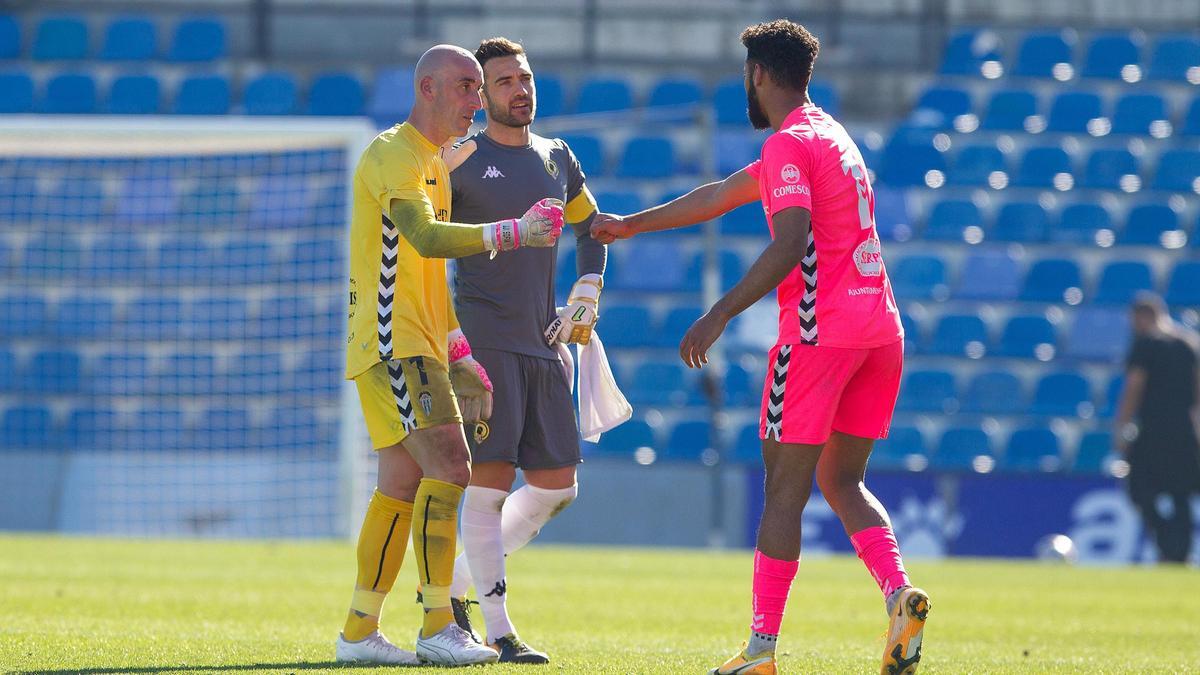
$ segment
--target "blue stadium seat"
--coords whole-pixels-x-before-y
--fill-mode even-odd
[[[313,81],[309,90],[306,114],[326,116],[358,116],[363,114],[365,97],[362,83],[352,74],[335,72],[319,74]]]
[[[906,354],[921,353],[925,351],[923,342],[924,338],[924,331],[919,323],[911,315],[902,312],[901,317],[902,326],[905,333],[904,344],[904,350]]]
[[[1138,261],[1110,261],[1103,268],[1094,298],[1094,302],[1112,304],[1127,305],[1139,291],[1155,289],[1151,270],[1146,263]]]
[[[1089,431],[1084,433],[1081,438],[1074,462],[1072,466],[1073,471],[1079,473],[1098,473],[1104,471],[1107,461],[1113,454],[1113,442],[1110,431]]]
[[[156,406],[152,408],[144,408],[136,412],[128,434],[129,449],[140,451],[173,450],[182,448],[185,444],[185,416],[183,410],[174,407]]]
[[[947,182],[952,185],[981,186],[989,186],[989,179],[994,172],[1008,173],[1007,161],[1004,153],[993,144],[985,145],[970,145],[963,147],[956,157],[952,169],[948,172]]]
[[[894,267],[888,269],[897,297],[908,299],[927,299],[944,298],[947,293],[947,275],[944,261],[940,257],[924,255],[912,255],[900,259]]]
[[[36,237],[27,244],[23,255],[20,270],[25,277],[60,277],[64,269],[80,269],[82,262],[82,257],[76,241],[68,236],[46,234]]]
[[[152,275],[157,277],[159,281],[165,284],[190,284],[210,281],[210,273],[213,263],[211,251],[203,240],[182,237],[166,241],[159,250],[159,263],[152,270]]]
[[[739,254],[733,250],[721,250],[718,257],[719,265],[720,288],[724,291],[731,289],[743,276],[746,269]],[[702,287],[705,259],[705,253],[701,251],[693,255],[684,276],[684,281],[680,289],[689,291],[700,292]]]
[[[273,280],[277,277],[273,259],[273,251],[270,242],[262,239],[236,238],[228,242],[214,253],[215,266],[212,270],[214,282],[227,283],[236,285],[262,283]],[[294,266],[299,260],[288,260],[289,265]]]
[[[904,376],[897,405],[897,410],[904,411],[943,413],[954,412],[959,407],[954,376],[949,371],[939,370],[911,371]]]
[[[667,313],[658,329],[648,337],[646,344],[663,348],[676,348],[684,334],[691,326],[705,311],[702,306],[689,304],[681,306],[673,306]]]
[[[1128,33],[1109,33],[1095,36],[1089,44],[1081,75],[1086,77],[1122,80],[1122,71],[1127,65],[1140,66],[1141,61],[1140,50]]]
[[[689,106],[700,103],[704,97],[703,87],[699,80],[691,77],[669,77],[659,80],[651,90],[646,106],[650,107],[673,106]]]
[[[1058,341],[1055,327],[1042,315],[1017,315],[1010,318],[1004,328],[998,346],[997,353],[1002,356],[1048,359],[1054,356]]]
[[[216,394],[214,387],[216,376],[215,358],[212,354],[198,353],[182,353],[168,356],[166,360],[164,370],[152,381],[158,393],[165,395],[187,396]]]
[[[1112,221],[1110,212],[1103,205],[1092,203],[1077,203],[1065,207],[1061,213],[1057,227],[1052,230],[1050,236],[1051,241],[1074,243],[1089,243],[1094,241],[1098,231],[1103,230],[1114,231],[1115,227]]]
[[[959,299],[976,300],[1014,300],[1018,295],[1021,280],[1017,260],[1007,252],[992,250],[969,254],[963,264],[963,273],[954,297]]]
[[[1131,209],[1125,227],[1117,241],[1122,244],[1157,245],[1164,242],[1164,233],[1180,230],[1179,214],[1167,204],[1155,202],[1139,204]]]
[[[239,203],[241,196],[238,177],[230,175],[207,176],[185,183],[180,206],[180,221],[188,225],[197,225],[206,228],[226,228],[236,220],[240,220]]]
[[[542,73],[535,75],[536,99],[536,113],[539,118],[546,118],[563,114],[565,110],[565,93],[562,81],[558,76]]]
[[[980,127],[985,130],[995,130],[1020,131],[1024,130],[1026,118],[1037,113],[1037,102],[1033,93],[1026,90],[1010,90],[997,90],[990,99]]]
[[[271,409],[268,414],[268,424],[271,430],[267,443],[285,451],[294,451],[300,448],[318,447],[321,442],[321,425],[314,409],[303,406],[289,406]]]
[[[972,471],[976,458],[981,456],[994,457],[991,438],[983,429],[975,426],[956,426],[945,429],[931,458],[931,468],[958,471]]]
[[[78,393],[81,387],[81,378],[82,362],[79,354],[72,350],[60,349],[48,349],[36,352],[32,355],[28,371],[30,380],[24,385],[27,390],[47,394],[67,395]]]
[[[189,338],[200,339],[227,340],[245,338],[249,332],[247,307],[245,300],[235,297],[216,297],[197,300],[191,304],[186,313],[185,333]]]
[[[604,153],[600,137],[584,134],[564,134],[559,137],[569,146],[587,176],[594,177],[604,175],[606,165]]]
[[[1001,44],[998,36],[994,31],[970,29],[958,32],[950,37],[946,46],[939,72],[946,75],[965,75],[978,76],[984,63],[990,61],[998,61],[1002,58],[1000,52]]]
[[[1114,362],[1124,357],[1129,342],[1130,330],[1127,308],[1083,307],[1076,312],[1070,333],[1066,353],[1073,358]]]
[[[975,374],[970,380],[963,395],[961,411],[967,413],[993,415],[1014,415],[1024,412],[1027,403],[1024,384],[1015,374],[1005,371],[986,371]]]
[[[190,446],[200,449],[217,450],[243,450],[253,446],[262,439],[257,437],[248,412],[243,408],[218,407],[204,410],[192,432]]]
[[[122,181],[121,189],[115,201],[115,218],[118,224],[127,225],[144,225],[149,224],[160,226],[175,222],[178,217],[179,196],[177,184],[170,177],[145,174],[131,174]]]
[[[68,297],[58,305],[51,331],[58,339],[67,341],[104,339],[112,333],[116,319],[113,303],[102,297]]]
[[[0,447],[5,448],[46,450],[58,448],[60,442],[60,435],[54,424],[53,414],[47,407],[39,405],[19,405],[6,410],[0,423]]]
[[[88,260],[82,271],[85,277],[102,281],[144,279],[150,264],[149,257],[140,245],[138,239],[129,233],[104,235],[93,243],[89,251]]]
[[[1069,91],[1058,94],[1052,104],[1048,118],[1046,130],[1053,132],[1075,133],[1082,134],[1088,132],[1088,121],[1102,117],[1102,103],[1098,94],[1088,91]]]
[[[1200,306],[1200,261],[1178,261],[1172,272],[1166,288],[1164,299],[1168,304],[1178,306]]]
[[[636,451],[641,448],[658,449],[653,430],[645,421],[638,419],[632,419],[603,434],[598,445],[594,446],[601,454],[631,458]]]
[[[1188,193],[1200,193],[1200,150],[1177,149],[1166,150],[1160,157],[1152,187],[1159,190]]]
[[[1156,122],[1169,120],[1165,99],[1161,95],[1154,93],[1132,93],[1123,96],[1117,100],[1113,115],[1111,133],[1116,134],[1145,135],[1151,132],[1151,126]]]
[[[625,392],[630,402],[636,405],[643,405],[677,407],[687,404],[697,386],[695,370],[685,369],[677,357],[663,361],[647,361],[637,366]]]
[[[9,349],[0,347],[0,393],[5,394],[17,390],[19,386],[22,374],[20,364],[15,354]]]
[[[34,97],[34,88],[32,80],[28,73],[17,71],[0,73],[0,113],[6,114],[19,113],[29,113],[33,111]]]
[[[297,110],[297,84],[289,72],[269,72],[259,76],[247,84],[243,93],[243,102],[244,112],[249,115],[289,115]]]
[[[208,62],[227,57],[225,28],[222,22],[215,18],[193,18],[181,21],[176,27],[168,55],[169,61],[191,63]]]
[[[647,329],[655,326],[650,313],[645,306],[608,305],[604,310],[604,325],[600,332],[605,343],[614,347],[632,347],[649,346],[652,336],[652,331]]]
[[[678,173],[674,147],[670,139],[662,136],[637,136],[628,140],[616,171],[617,178],[636,179],[660,179],[670,177]]]
[[[1093,151],[1088,159],[1081,184],[1085,187],[1109,190],[1118,190],[1124,187],[1123,182],[1136,178],[1141,174],[1138,160],[1128,149],[1118,148],[1101,148]]]
[[[1047,374],[1040,378],[1036,385],[1033,400],[1029,409],[1029,414],[1070,417],[1086,416],[1084,408],[1091,405],[1090,385],[1085,377],[1078,373],[1066,371]]]
[[[636,192],[629,190],[622,190],[618,191],[597,191],[594,195],[600,210],[607,213],[624,214],[632,214],[644,209],[645,205],[640,195]]]
[[[1038,202],[1010,201],[1001,207],[992,226],[987,232],[987,239],[1005,242],[1036,242],[1045,240],[1049,227],[1049,218],[1045,209]]]
[[[575,109],[576,114],[584,114],[627,110],[633,107],[633,96],[631,87],[628,81],[619,78],[605,77],[596,77],[585,80],[580,88]]]
[[[376,72],[371,98],[367,106],[367,113],[379,126],[389,126],[405,119],[410,112],[414,99],[413,69],[409,67],[382,68]]]
[[[964,89],[950,85],[942,85],[929,88],[918,99],[911,114],[911,119],[917,124],[925,124],[942,128],[950,128],[957,117],[971,112],[972,108],[970,94]]]
[[[830,115],[837,116],[840,111],[840,99],[837,90],[832,83],[819,80],[814,80],[809,83],[808,91],[811,101]]]
[[[1049,428],[1036,426],[1017,429],[1010,436],[1003,457],[1002,468],[1012,470],[1027,472],[1056,472],[1063,468],[1062,448],[1058,435]]]
[[[344,353],[335,349],[324,349],[307,353],[301,359],[295,375],[294,389],[310,392],[318,395],[335,396],[343,378],[344,366]]]
[[[879,440],[875,443],[870,458],[870,468],[875,469],[906,469],[910,467],[909,461],[912,456],[918,456],[927,459],[927,450],[923,435],[917,427],[909,426],[893,426],[889,431],[887,438]]]
[[[752,407],[759,405],[763,390],[763,374],[756,369],[753,373],[749,372],[738,363],[728,363],[724,379],[724,401],[727,406]]]
[[[762,442],[759,436],[759,426],[756,422],[742,426],[738,432],[730,449],[728,461],[755,466],[762,466],[762,456],[761,452]]]
[[[720,222],[720,230],[722,234],[749,235],[765,235],[768,231],[764,213],[760,202],[755,201],[736,208],[722,216]]]
[[[881,238],[893,240],[905,240],[911,236],[913,219],[910,210],[910,196],[907,190],[875,185],[875,207],[874,211],[877,233]],[[762,210],[759,208],[759,219],[760,227],[759,232],[765,232],[765,222]],[[760,207],[759,203],[752,202],[749,206]]]
[[[718,125],[747,125],[747,98],[744,79],[739,77],[723,80],[714,88],[713,101]]]
[[[620,266],[612,277],[611,286],[627,290],[656,291],[671,291],[681,289],[690,281],[686,278],[688,261],[679,246],[668,241],[656,241],[645,241],[641,247],[630,247],[622,257]]]
[[[65,427],[68,447],[74,449],[112,450],[122,446],[120,440],[122,429],[118,414],[111,408],[85,408],[72,409]]]
[[[105,112],[112,114],[158,114],[161,110],[160,84],[157,78],[145,75],[127,75],[116,78],[111,85],[105,107]]]
[[[1068,43],[1067,34],[1060,31],[1032,32],[1026,35],[1020,46],[1015,64],[1012,70],[1013,75],[1020,76],[1049,78],[1053,76],[1054,67],[1061,63],[1071,64],[1074,62],[1072,49],[1073,45]]]
[[[230,87],[227,79],[219,75],[194,75],[185,78],[180,86],[175,98],[173,112],[177,114],[204,115],[223,115],[229,113],[230,103]]]
[[[1124,381],[1123,373],[1118,372],[1111,377],[1105,390],[1105,395],[1097,415],[1102,419],[1111,419],[1115,414],[1119,405],[1119,400],[1122,392]]]
[[[1185,82],[1190,68],[1200,67],[1200,39],[1193,35],[1179,34],[1177,35],[1164,35],[1157,41],[1147,73],[1148,79],[1155,80]]]
[[[52,77],[47,83],[44,96],[39,107],[39,112],[47,114],[90,114],[96,112],[97,100],[95,80],[89,74],[69,73]]]
[[[279,394],[288,388],[286,380],[287,373],[280,355],[276,353],[255,353],[239,353],[232,358],[227,374],[218,380],[217,389],[232,395],[266,396]],[[306,390],[314,386],[312,381],[296,383]],[[302,364],[308,360],[302,358]]]
[[[45,300],[39,294],[28,292],[17,294],[0,296],[0,336],[22,338],[28,338],[40,335],[45,332],[47,325],[47,309]]]
[[[154,59],[158,53],[156,25],[148,18],[141,16],[114,19],[107,27],[99,57],[106,61],[122,61],[139,62]]]
[[[142,350],[133,352],[115,352],[103,354],[98,358],[89,381],[94,392],[100,395],[134,396],[147,393],[152,381],[149,358]],[[137,336],[144,339],[147,335]],[[157,336],[152,333],[148,335]]]
[[[0,14],[0,60],[11,60],[19,58],[22,52],[22,36],[20,24],[15,17],[9,14]]]
[[[1073,288],[1080,289],[1085,285],[1079,270],[1079,263],[1065,258],[1045,258],[1033,264],[1025,278],[1018,299],[1028,301],[1028,303],[1062,303],[1064,295]]]
[[[658,459],[666,460],[699,461],[704,450],[711,448],[710,435],[710,425],[707,421],[689,420],[677,423],[668,436],[667,443]]]
[[[977,358],[985,353],[990,343],[987,325],[978,314],[946,314],[939,318],[930,341],[927,351],[934,354],[963,357],[969,354]]]
[[[316,203],[319,196],[313,189],[308,176],[292,173],[284,173],[264,176],[258,184],[249,203],[248,221],[252,227],[268,229],[293,229],[311,226],[316,216]]]
[[[81,16],[58,16],[43,19],[38,26],[32,49],[32,58],[39,61],[56,60],[83,60],[89,56],[89,34],[87,24]]]
[[[318,319],[316,309],[313,305],[312,299],[301,295],[288,295],[284,296],[269,296],[262,301],[257,321],[251,327],[251,333],[266,340],[273,340],[303,338],[311,338],[316,331]]]
[[[1056,182],[1060,174],[1074,174],[1071,159],[1066,150],[1060,147],[1035,147],[1027,149],[1021,159],[1012,184],[1021,187],[1054,188],[1059,186]]]
[[[123,334],[132,339],[172,339],[180,336],[183,322],[185,318],[183,304],[179,299],[170,295],[153,295],[136,298],[130,303],[123,326]]]
[[[931,138],[926,134],[910,134],[903,130],[895,133],[885,148],[878,174],[880,182],[896,187],[913,186],[925,186],[928,172],[939,171],[945,174],[947,169],[944,154],[933,146]]]
[[[925,223],[924,238],[932,240],[955,241],[963,241],[966,228],[973,227],[982,230],[983,218],[978,207],[972,201],[949,199],[936,202]]]

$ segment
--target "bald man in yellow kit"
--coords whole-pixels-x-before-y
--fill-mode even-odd
[[[401,665],[425,662],[447,666],[495,662],[497,652],[472,640],[453,620],[449,591],[455,556],[458,506],[470,477],[470,457],[462,425],[491,416],[491,385],[484,370],[474,359],[455,316],[446,279],[445,258],[512,250],[520,246],[553,246],[563,227],[562,201],[544,198],[519,218],[478,225],[451,223],[449,172],[441,156],[441,146],[466,134],[481,102],[482,71],[471,53],[452,45],[437,45],[419,59],[414,76],[415,104],[407,121],[381,133],[364,152],[355,173],[351,235],[350,324],[347,345],[346,378],[355,380],[373,446],[379,453],[379,480],[365,516],[358,543],[358,574],[347,620],[336,644],[336,660]],[[402,564],[410,530],[423,594],[424,619],[413,653],[395,646],[378,631],[382,606]]]

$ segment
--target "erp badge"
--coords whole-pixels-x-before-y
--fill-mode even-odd
[[[432,401],[432,397],[430,393],[426,391],[427,392],[421,392],[419,396],[419,402],[427,417],[431,415]]]
[[[475,442],[480,444],[487,440],[490,435],[490,428],[486,421],[480,420],[475,424],[474,433]]]
[[[559,169],[556,163],[550,158],[546,158],[544,162],[547,173],[553,178],[557,179],[559,174]]]

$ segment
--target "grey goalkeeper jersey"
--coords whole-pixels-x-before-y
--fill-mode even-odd
[[[524,248],[498,253],[494,259],[485,253],[458,259],[456,265],[454,302],[460,325],[472,346],[557,360],[557,351],[547,345],[542,333],[556,316],[555,289],[557,246],[550,248]],[[585,175],[572,152],[563,140],[543,138],[531,133],[529,146],[502,146],[480,132],[469,138],[477,143],[477,150],[451,174],[453,220],[458,222],[483,223],[522,216],[532,204],[549,196],[569,203],[584,191]],[[590,237],[591,216],[582,223],[572,223],[576,239],[578,272],[603,274],[606,248]]]

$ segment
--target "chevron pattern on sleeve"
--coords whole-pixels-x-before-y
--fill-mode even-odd
[[[818,345],[818,331],[816,305],[818,272],[817,257],[814,234],[810,227],[806,252],[801,262],[801,271],[805,287],[805,291],[797,309],[801,340],[804,344],[813,345]]]
[[[772,377],[771,388],[767,404],[765,434],[767,438],[773,438],[777,441],[781,441],[783,411],[787,377],[788,365],[790,361],[791,345],[782,345],[778,350],[772,369]]]
[[[397,267],[398,245],[398,230],[385,214],[382,218],[382,247],[378,293],[378,323],[380,360],[386,361],[391,359],[393,355],[392,337],[393,333],[393,304]]]

